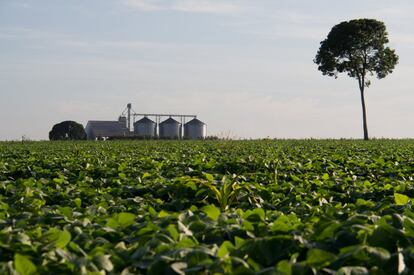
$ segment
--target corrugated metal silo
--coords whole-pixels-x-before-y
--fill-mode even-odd
[[[175,120],[170,117],[166,120],[160,123],[159,126],[159,132],[160,138],[173,139],[181,138],[181,123]]]
[[[136,136],[146,138],[154,138],[156,135],[156,123],[150,119],[146,117],[143,118],[134,123],[134,132]]]
[[[199,120],[195,118],[185,124],[184,127],[184,137],[187,139],[202,139],[206,138],[206,124]]]

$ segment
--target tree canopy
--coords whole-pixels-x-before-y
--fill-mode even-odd
[[[49,133],[49,139],[52,140],[85,140],[87,136],[83,126],[80,124],[74,121],[64,121],[62,122],[54,125],[52,129]]]
[[[319,65],[318,68],[324,75],[335,76],[339,73],[346,72],[350,77],[362,79],[367,74],[372,75],[376,74],[377,78],[380,79],[391,73],[398,62],[398,57],[393,50],[385,46],[389,41],[387,32],[384,23],[373,19],[358,19],[344,22],[333,27],[325,40],[321,42],[321,45],[314,62]],[[365,78],[365,87],[369,86],[369,80]]]
[[[384,23],[373,19],[356,19],[354,20],[346,21],[334,26],[328,35],[326,39],[321,42],[314,62],[318,65],[318,69],[325,75],[337,77],[339,73],[346,73],[351,77],[357,79],[361,95],[363,113],[364,133],[364,139],[368,139],[368,131],[366,119],[366,112],[364,96],[364,88],[370,86],[370,81],[369,76],[375,76],[380,80],[392,72],[395,66],[398,62],[398,57],[393,50],[385,45],[389,42],[387,30]]]

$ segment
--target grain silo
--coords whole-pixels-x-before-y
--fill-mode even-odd
[[[152,120],[146,117],[143,118],[139,120],[134,123],[134,134],[139,137],[146,138],[152,138],[156,137],[156,123]]]
[[[159,134],[160,138],[171,139],[176,139],[181,138],[181,125],[182,124],[170,117],[166,120],[160,123],[159,126]]]
[[[187,139],[204,139],[206,136],[206,124],[196,118],[193,119],[185,124],[184,127],[184,137]]]

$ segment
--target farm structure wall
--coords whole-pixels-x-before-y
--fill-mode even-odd
[[[129,134],[128,130],[122,122],[116,121],[88,121],[88,122],[85,128],[85,131],[87,135],[87,139],[89,140],[104,139],[108,138],[125,136]]]
[[[184,124],[184,138],[187,139],[205,139],[207,130],[205,129],[207,128],[205,123],[201,121],[196,118],[195,118],[190,121]]]
[[[123,116],[119,116],[118,120],[126,129],[127,127],[127,117]]]
[[[181,125],[182,124],[170,117],[166,120],[160,123],[159,126],[159,137],[163,139],[177,139],[181,138]]]
[[[157,135],[157,124],[152,120],[146,117],[144,117],[134,123],[134,135],[138,137],[147,138],[155,138]]]

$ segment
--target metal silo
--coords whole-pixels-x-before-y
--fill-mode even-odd
[[[156,135],[156,123],[150,119],[146,117],[143,118],[134,123],[134,132],[136,136],[146,138],[154,138]]]
[[[160,123],[159,126],[159,134],[160,138],[172,139],[176,139],[181,138],[181,123],[175,120],[170,117],[166,120]]]
[[[204,139],[206,136],[206,124],[199,120],[195,118],[185,124],[184,127],[184,137],[187,139]]]

